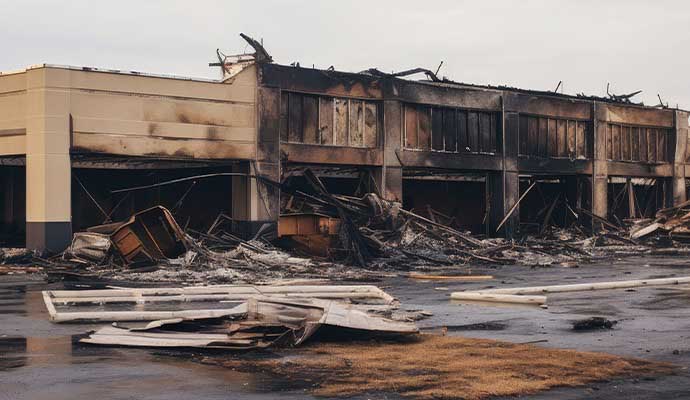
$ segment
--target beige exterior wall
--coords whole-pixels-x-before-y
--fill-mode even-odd
[[[15,155],[24,155],[26,150],[26,72],[20,72],[3,75],[0,75],[0,156]]]

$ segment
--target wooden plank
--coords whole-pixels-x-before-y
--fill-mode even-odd
[[[431,148],[434,150],[440,151],[444,150],[444,142],[443,119],[443,109],[438,107],[431,108]]]
[[[463,300],[472,301],[491,302],[504,303],[527,304],[540,305],[545,304],[547,299],[546,296],[529,296],[517,295],[497,294],[477,292],[454,292],[450,294],[452,300]]]
[[[567,152],[569,158],[576,158],[576,127],[577,123],[576,121],[568,120],[567,123]]]
[[[646,128],[647,133],[648,153],[648,162],[657,162],[657,138],[656,129],[652,128]]]
[[[468,128],[468,113],[464,111],[457,111],[457,125],[458,149],[459,152],[467,152],[469,147]]]
[[[281,92],[280,109],[280,141],[288,141],[288,126],[289,110],[288,112],[289,106],[289,96],[288,92]]]
[[[547,154],[548,157],[558,157],[558,147],[557,126],[557,122],[554,118],[549,118],[547,122],[548,137]]]
[[[378,104],[373,102],[365,102],[364,129],[364,146],[370,148],[374,148],[378,146],[378,135],[379,119]]]
[[[640,138],[639,131],[639,127],[632,127],[630,131],[631,147],[631,158],[629,158],[633,161],[640,161],[640,155],[639,136]]]
[[[648,152],[647,135],[646,128],[641,127],[638,128],[639,142],[639,160],[646,162],[648,159]]]
[[[431,146],[431,107],[420,107],[418,110],[418,128],[418,148],[426,151],[430,150]]]
[[[548,119],[542,117],[538,119],[539,138],[538,141],[538,155],[542,157],[548,157]]]
[[[622,289],[651,286],[664,286],[684,284],[690,283],[690,277],[674,277],[672,278],[646,279],[636,280],[575,284],[533,287],[511,288],[492,289],[476,291],[480,293],[523,295],[551,293],[559,293],[598,290]]]
[[[612,152],[613,150],[612,159],[615,160],[621,160],[622,156],[621,149],[622,149],[621,142],[622,142],[621,137],[621,126],[613,123],[611,127],[612,131]]]
[[[304,143],[313,144],[319,144],[320,142],[318,126],[318,121],[319,117],[318,112],[318,97],[312,96],[303,96],[303,137]]]
[[[667,141],[668,131],[664,129],[657,129],[657,139],[658,143],[657,148],[657,162],[666,162],[668,157],[667,145]]]
[[[493,154],[498,152],[497,142],[500,131],[499,115],[496,113],[490,113],[490,121],[491,125],[490,130],[490,150]]]
[[[334,103],[333,98],[323,97],[319,97],[319,127],[320,143],[324,145],[335,145],[334,132]]]
[[[349,146],[356,147],[364,147],[364,105],[362,101],[358,100],[350,100],[349,113]]]
[[[519,142],[519,155],[529,155],[528,144],[528,117],[525,115],[519,115],[519,126],[518,130]]]
[[[303,142],[303,129],[302,120],[303,112],[302,95],[295,93],[289,93],[289,106],[288,113],[289,111],[288,119],[289,123],[288,126],[288,142],[300,143]]]
[[[531,156],[536,156],[539,154],[538,149],[538,121],[536,117],[529,116],[528,119],[528,154]]]
[[[449,108],[445,108],[443,111],[443,118],[442,125],[443,123],[444,146],[444,150],[450,152],[456,152],[458,151],[457,147],[458,143],[457,137],[458,133],[458,114],[457,110]]]
[[[479,138],[480,134],[479,129],[479,118],[477,112],[468,112],[467,124],[467,128],[468,146],[471,152],[479,152],[480,149],[479,144]]]
[[[578,121],[576,129],[577,130],[576,135],[576,158],[587,158],[586,143],[586,122],[582,121]]]
[[[405,104],[404,108],[405,120],[405,148],[412,149],[418,149],[418,127],[417,108],[412,105]]]
[[[557,120],[558,146],[558,157],[567,157],[567,120]]]
[[[349,118],[348,103],[349,103],[347,99],[335,98],[335,117],[336,145],[341,146],[348,146],[348,132]]]
[[[480,113],[479,116],[480,143],[480,151],[487,153],[492,152],[491,143],[491,129],[490,114],[486,113]]]
[[[612,125],[605,122],[604,127],[605,125],[606,137],[606,159],[608,160],[612,160],[613,158],[613,136]]]

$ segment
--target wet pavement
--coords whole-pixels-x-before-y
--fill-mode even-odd
[[[677,364],[680,368],[676,375],[646,379],[630,379],[600,383],[580,388],[562,388],[523,398],[550,399],[650,399],[690,399],[690,287],[671,287],[554,294],[548,295],[548,309],[529,306],[450,302],[449,295],[451,291],[499,286],[526,286],[669,277],[690,275],[690,259],[645,257],[570,268],[561,267],[531,268],[519,266],[474,269],[473,273],[494,275],[496,280],[468,283],[435,281],[428,282],[397,278],[375,283],[402,300],[403,308],[430,310],[435,316],[418,323],[424,330],[439,331],[445,326],[449,335],[496,339],[513,342],[535,342],[539,346],[603,352]],[[100,347],[78,344],[79,336],[100,325],[89,324],[53,324],[49,322],[40,290],[61,288],[60,284],[48,284],[29,276],[0,276],[0,399],[153,399],[268,399],[272,398],[295,399],[311,398],[305,390],[287,382],[278,382],[268,376],[246,373],[198,363],[193,360],[194,352]],[[612,330],[576,332],[571,329],[573,321],[598,315],[618,322]],[[396,398],[389,394],[369,396],[376,398]]]

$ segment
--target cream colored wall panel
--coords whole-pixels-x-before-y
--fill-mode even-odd
[[[0,95],[0,126],[5,126],[11,120],[11,127],[23,127],[26,125],[22,122],[19,126],[16,122],[24,119],[26,112],[26,96],[23,92],[18,94],[6,95]]]
[[[0,137],[0,155],[21,155],[26,154],[26,136],[22,135],[12,136]]]
[[[55,155],[51,154],[45,155],[37,155],[27,154],[26,170],[27,174],[27,193],[31,193],[27,198],[27,222],[65,222],[71,220],[71,210],[69,202],[71,186],[70,158],[68,154]]]
[[[50,133],[48,134],[30,134],[26,136],[26,149],[29,154],[68,154],[70,146],[70,134],[60,134]]]
[[[190,157],[204,159],[254,159],[256,151],[254,143],[198,140],[175,140],[160,138],[95,135],[91,134],[75,133],[73,140],[74,147],[82,150],[121,155],[142,155],[163,157],[186,158]]]
[[[45,116],[47,115],[33,115],[26,118],[26,130],[28,135],[39,134],[60,134],[69,135],[70,130],[69,127],[69,115]]]
[[[195,100],[177,100],[172,98],[86,92],[73,90],[70,97],[72,114],[76,117],[105,118],[109,119],[175,122],[208,125],[236,126],[243,126],[247,127],[255,125],[254,104],[218,102]]]
[[[17,119],[0,119],[0,132],[4,130],[10,130],[25,129],[26,125],[26,118],[19,118]]]
[[[178,123],[131,121],[85,118],[73,118],[73,132],[112,135],[125,135],[149,137],[167,137],[179,139],[192,139],[216,141],[221,140],[233,141],[254,142],[254,128],[249,127],[243,128]]]
[[[4,75],[0,75],[0,94],[3,93],[15,92],[22,91],[26,90],[26,75],[25,71],[20,73],[15,73]]]
[[[218,82],[207,82],[181,79],[150,77],[152,76],[123,74],[104,72],[90,72],[70,70],[71,78],[66,86],[54,86],[58,87],[69,87],[77,89],[85,89],[102,91],[121,92],[180,97],[245,102],[255,102],[256,77],[255,73],[251,83],[240,83],[226,84]]]

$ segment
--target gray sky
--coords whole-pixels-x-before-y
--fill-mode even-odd
[[[263,41],[275,61],[285,65],[298,60],[302,66],[335,67],[339,70],[359,71],[373,66],[388,72],[419,66],[435,69],[440,61],[445,61],[440,75],[459,81],[482,84],[504,84],[526,88],[553,90],[562,79],[566,93],[604,94],[608,81],[616,94],[644,90],[637,99],[651,105],[658,104],[657,93],[672,106],[690,107],[690,1],[593,0],[475,1],[305,1],[127,0],[93,1],[0,0],[0,70],[13,70],[40,63],[65,64],[216,78],[219,72],[206,65],[215,59],[215,49],[219,47],[227,54],[242,52],[247,47],[237,33],[244,32]]]

